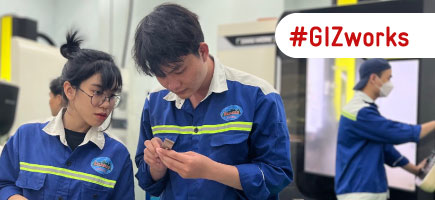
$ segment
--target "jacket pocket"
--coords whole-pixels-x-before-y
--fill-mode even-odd
[[[223,146],[221,145],[239,144],[245,142],[249,137],[249,133],[243,132],[230,132],[228,133],[216,134],[211,137],[211,146],[214,147]]]
[[[233,165],[239,164],[245,162],[248,156],[249,150],[248,137],[249,139],[249,133],[232,131],[224,133],[212,135],[210,140],[210,144],[211,148],[209,153],[209,157],[214,160],[221,163]]]
[[[81,190],[81,195],[80,193],[81,199],[85,199],[89,200],[94,199],[105,199],[103,200],[109,199],[110,195],[111,193],[112,195],[112,189],[106,188],[108,189],[98,189],[86,186],[87,185],[83,184]]]
[[[43,187],[45,183],[45,180],[47,175],[43,173],[24,171],[20,170],[18,178],[16,182],[16,186],[22,188],[23,190],[23,196],[29,199],[43,199],[44,191]]]

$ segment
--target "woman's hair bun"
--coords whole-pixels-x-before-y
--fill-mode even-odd
[[[75,56],[73,55],[79,51],[80,51],[80,44],[83,40],[77,36],[78,32],[79,31],[70,31],[67,35],[66,37],[67,43],[62,45],[60,49],[61,54],[66,58],[69,59],[71,59]]]

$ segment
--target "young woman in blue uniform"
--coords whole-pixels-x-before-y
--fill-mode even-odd
[[[53,120],[45,123],[38,123],[26,124],[20,127],[7,143],[0,158],[0,200],[7,199],[30,199],[34,200],[41,199],[134,199],[134,187],[132,165],[129,153],[124,145],[111,137],[100,127],[120,101],[118,94],[122,87],[122,80],[120,72],[110,55],[100,51],[80,48],[81,40],[77,36],[77,31],[67,35],[67,43],[61,46],[61,54],[68,59],[62,71],[61,80],[63,87],[63,97],[66,105]]]

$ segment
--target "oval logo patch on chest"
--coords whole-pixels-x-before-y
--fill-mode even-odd
[[[96,171],[101,174],[109,174],[113,169],[114,168],[113,163],[110,158],[106,157],[96,157],[98,158],[94,158],[91,163],[91,167]]]
[[[235,120],[239,118],[243,113],[243,109],[240,106],[236,105],[231,105],[226,107],[221,111],[220,115],[223,120],[228,121]]]

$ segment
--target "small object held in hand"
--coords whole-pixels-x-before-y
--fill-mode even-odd
[[[171,150],[174,144],[175,143],[171,140],[166,138],[165,139],[162,145],[162,148],[169,150]]]
[[[416,184],[424,191],[431,193],[435,192],[435,150],[434,150],[427,160],[427,161],[426,165],[422,168],[419,174],[416,179]]]

